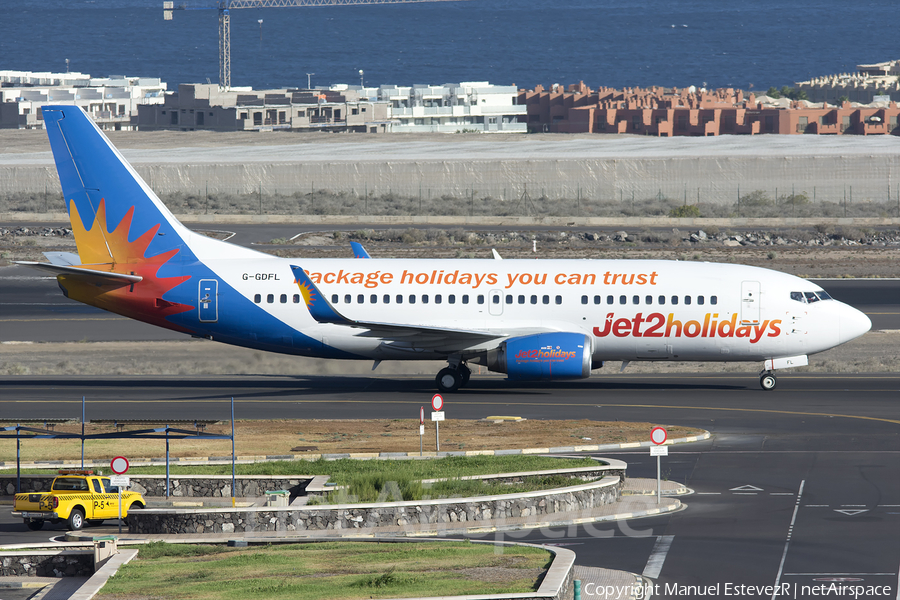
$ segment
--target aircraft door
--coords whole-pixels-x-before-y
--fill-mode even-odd
[[[744,281],[741,285],[741,324],[746,325],[759,324],[760,316],[760,283],[755,281]]]
[[[501,290],[491,290],[488,296],[489,308],[489,314],[496,316],[499,316],[503,314],[503,294]]]
[[[199,283],[198,312],[200,322],[217,322],[218,316],[217,305],[218,281],[214,279],[201,279]]]

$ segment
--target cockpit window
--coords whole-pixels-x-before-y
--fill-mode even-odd
[[[819,298],[817,297],[815,292],[804,292],[807,302],[811,304],[811,303],[818,302]]]
[[[821,300],[831,300],[833,299],[827,292],[823,291],[820,291],[815,293]]]
[[[804,303],[806,302],[804,296],[802,292],[791,292],[789,297],[793,300]]]

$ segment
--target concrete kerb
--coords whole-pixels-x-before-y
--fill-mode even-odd
[[[655,445],[649,441],[628,443],[516,449],[443,452],[424,452],[421,457],[418,452],[340,453],[238,456],[234,462],[241,464],[246,464],[292,460],[336,460],[344,458],[361,460],[382,459],[417,459],[440,458],[451,456],[494,456],[544,454],[568,454],[590,452],[600,452],[647,447]],[[184,465],[230,464],[230,457],[176,457],[170,459],[170,463]],[[23,468],[70,468],[80,466],[80,461],[76,463],[25,461],[20,463]],[[702,434],[667,440],[664,445],[672,445],[702,441],[712,437],[709,431],[704,430]],[[130,466],[154,466],[160,464],[160,459],[136,458],[130,461]],[[108,467],[108,460],[85,460],[84,467]],[[14,468],[17,463],[10,461],[0,461],[0,468]]]

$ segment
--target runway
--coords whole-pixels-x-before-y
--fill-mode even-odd
[[[495,414],[522,416],[531,419],[579,419],[636,421],[702,427],[714,434],[711,440],[671,448],[662,465],[666,478],[685,483],[697,493],[682,499],[688,507],[680,513],[604,526],[575,526],[521,533],[490,534],[490,538],[516,539],[564,545],[577,552],[577,564],[622,569],[654,578],[661,598],[704,598],[684,590],[667,593],[665,586],[786,585],[815,585],[824,578],[853,578],[856,584],[885,586],[881,597],[897,600],[900,551],[895,536],[900,530],[900,375],[799,375],[781,377],[779,390],[768,394],[757,389],[754,380],[738,375],[703,376],[666,374],[605,381],[601,378],[542,389],[510,386],[498,379],[483,380],[446,399],[445,409],[448,419],[473,419]],[[236,418],[417,418],[419,406],[427,405],[432,395],[430,378],[383,379],[378,377],[106,378],[36,378],[0,377],[0,415],[9,416],[80,416],[82,394],[87,397],[87,418],[229,418],[229,397],[235,397]],[[645,449],[602,454],[627,461],[631,477],[655,477],[656,465]],[[53,531],[30,532],[0,511],[0,542],[46,539]],[[771,593],[743,597],[770,598]]]

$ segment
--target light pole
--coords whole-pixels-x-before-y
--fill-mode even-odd
[[[69,73],[69,67],[70,59],[66,58],[65,60],[66,64],[66,72]]]
[[[262,41],[262,29],[263,19],[258,19],[259,28],[260,44]]]
[[[307,73],[308,83],[307,89],[311,89],[311,79],[310,79],[312,75],[315,75],[315,73]]]
[[[360,79],[360,85],[362,89],[364,86],[364,72],[361,68],[359,71]]]

